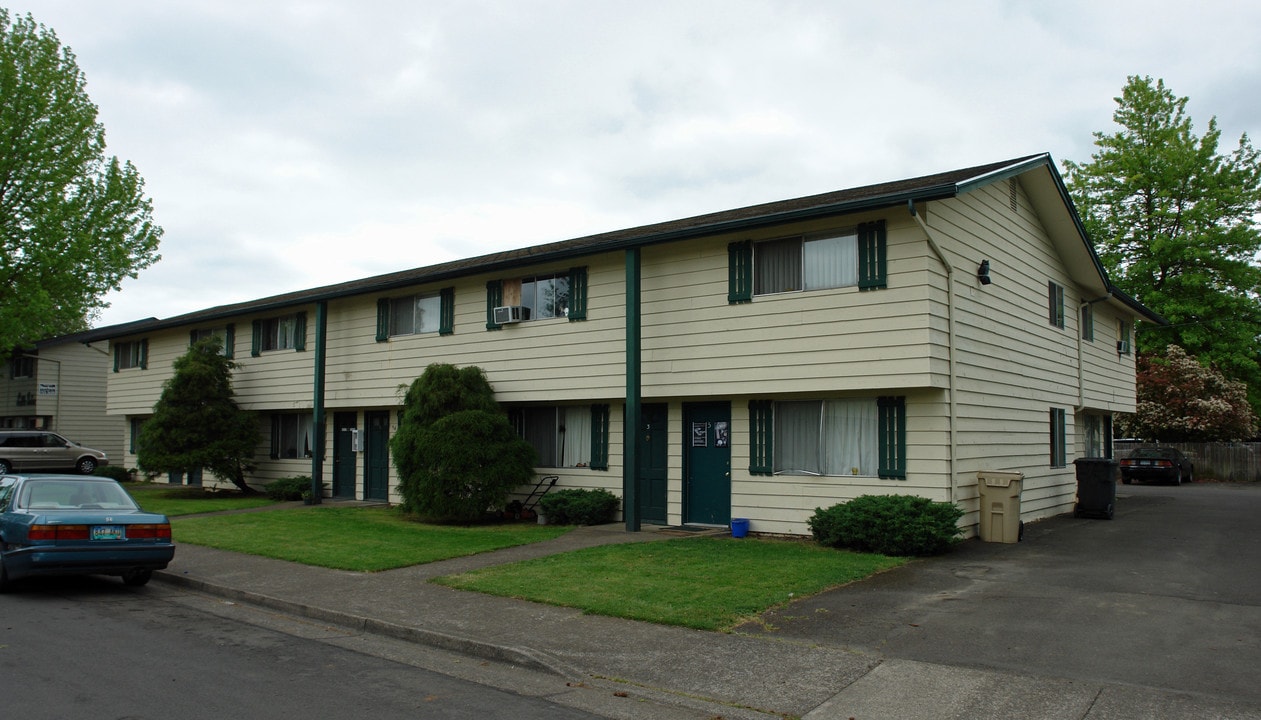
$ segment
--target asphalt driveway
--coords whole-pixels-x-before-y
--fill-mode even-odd
[[[1027,675],[1165,689],[1253,705],[1261,704],[1261,685],[1255,677],[1261,662],[1261,485],[1201,483],[1179,486],[1118,485],[1117,513],[1113,520],[1060,517],[1027,525],[1024,542],[1010,545],[969,541],[948,556],[923,560],[764,615],[762,624],[748,624],[739,631],[846,646],[894,660],[915,661]]]

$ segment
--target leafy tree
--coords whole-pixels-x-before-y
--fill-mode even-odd
[[[105,304],[100,297],[160,258],[156,252],[162,231],[153,221],[150,202],[143,194],[143,180],[131,164],[105,155],[105,133],[85,89],[86,80],[69,48],[63,48],[52,30],[36,24],[30,15],[10,20],[9,12],[0,7],[0,244],[4,247],[0,259],[0,348],[20,347],[40,339],[82,330]]]
[[[1110,134],[1095,132],[1097,151],[1088,163],[1065,162],[1067,185],[1089,235],[1099,249],[1101,260],[1116,285],[1170,321],[1168,328],[1146,323],[1139,326],[1137,350],[1157,353],[1172,343],[1215,365],[1228,376],[1249,383],[1255,407],[1261,407],[1261,302],[1261,269],[1256,264],[1261,238],[1256,225],[1261,206],[1261,159],[1245,134],[1230,154],[1218,153],[1221,132],[1214,117],[1202,138],[1195,135],[1186,108],[1188,98],[1175,96],[1160,80],[1135,76],[1128,78],[1113,117],[1120,130]]]
[[[398,429],[390,441],[392,454],[399,476],[403,510],[447,522],[470,522],[480,519],[488,509],[502,506],[513,489],[531,480],[536,455],[532,447],[519,437],[494,399],[493,389],[479,367],[458,368],[449,364],[433,364],[408,387]]]
[[[1214,368],[1206,367],[1175,345],[1170,345],[1163,358],[1149,353],[1141,354],[1138,359],[1137,412],[1131,416],[1118,419],[1118,429],[1126,436],[1166,442],[1203,442],[1250,439],[1257,433],[1257,418],[1247,400],[1246,386],[1241,382],[1227,379]]]
[[[217,476],[231,480],[243,493],[254,493],[245,480],[245,474],[253,469],[252,457],[260,441],[259,423],[254,415],[237,407],[231,383],[231,372],[240,365],[221,355],[222,343],[219,338],[208,338],[198,342],[174,362],[174,375],[165,383],[152,417],[145,422],[137,440],[138,462],[148,472],[186,472],[203,467]]]

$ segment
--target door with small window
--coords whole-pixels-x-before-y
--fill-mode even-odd
[[[357,412],[336,412],[334,416],[334,441],[333,450],[334,460],[332,493],[335,498],[355,499],[357,474],[357,457],[354,443],[357,429]]]
[[[689,524],[726,526],[731,520],[731,457],[730,448],[731,412],[729,403],[696,403],[684,405],[684,522]]]

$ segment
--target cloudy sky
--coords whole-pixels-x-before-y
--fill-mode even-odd
[[[1261,3],[1244,0],[1186,2],[1110,0],[1003,1],[591,0],[0,0],[14,14],[32,13],[74,51],[107,132],[108,152],[137,165],[164,231],[161,261],[111,295],[98,325],[158,317],[538,243],[1050,151],[1056,161],[1090,159],[1094,131],[1111,130],[1116,97],[1130,74],[1161,78],[1187,105],[1200,133],[1216,115],[1228,150],[1261,127]]]

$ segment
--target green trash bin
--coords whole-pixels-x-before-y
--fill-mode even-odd
[[[1119,464],[1116,460],[1105,458],[1079,458],[1073,461],[1076,467],[1077,491],[1077,500],[1074,510],[1075,517],[1091,517],[1111,520],[1114,516],[1116,497],[1116,485],[1120,473]]]

